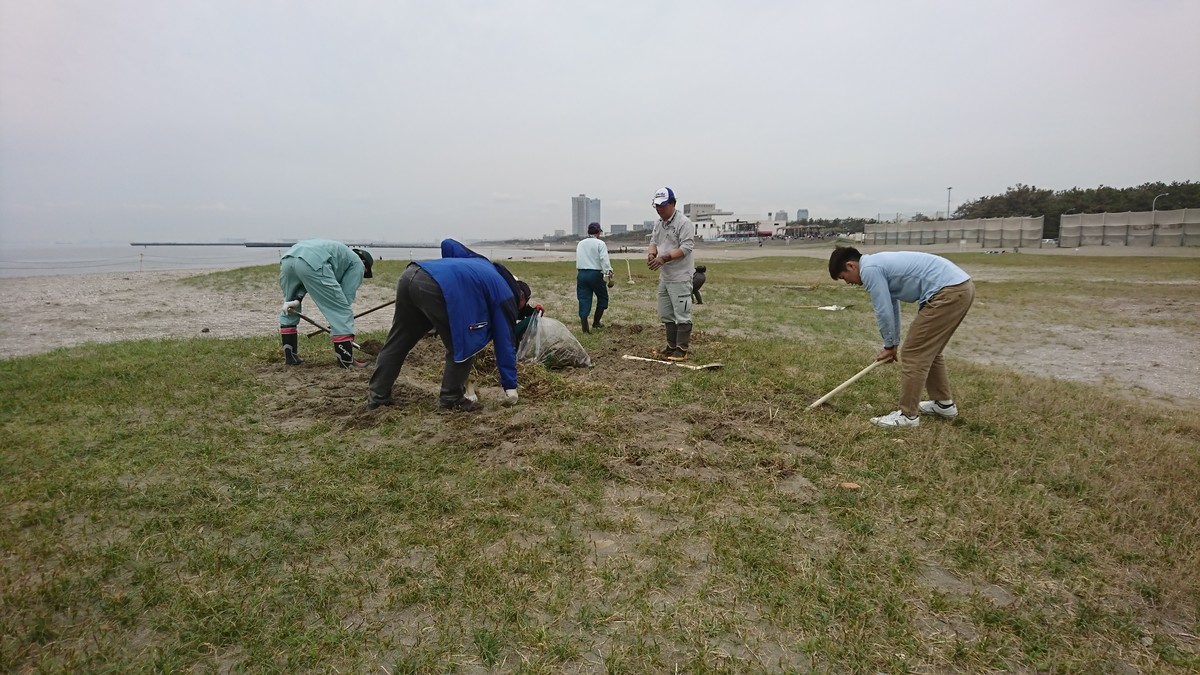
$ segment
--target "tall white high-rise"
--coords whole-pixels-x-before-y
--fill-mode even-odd
[[[587,237],[587,227],[591,222],[601,223],[601,209],[600,198],[588,198],[586,194],[581,194],[576,197],[572,197],[572,234],[581,237]]]

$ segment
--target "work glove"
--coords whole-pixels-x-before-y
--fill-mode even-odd
[[[607,275],[607,279],[606,283],[608,288],[613,288],[615,284],[614,278],[611,273]]]
[[[539,304],[534,307],[535,312],[539,316],[540,316],[544,315],[544,311],[543,306]]]
[[[518,401],[518,394],[516,389],[504,389],[505,396],[504,403],[510,406],[514,404]]]
[[[290,315],[298,312],[301,302],[299,299],[284,302],[281,308],[281,313]]]

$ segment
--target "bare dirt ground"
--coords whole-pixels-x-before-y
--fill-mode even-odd
[[[179,281],[199,272],[191,271],[134,272],[0,279],[0,358],[11,358],[78,344],[152,338],[226,338],[275,334],[278,290],[269,285],[247,291],[198,290]],[[1041,322],[1035,314],[1005,314],[979,302],[953,342],[953,356],[1061,379],[1106,384],[1117,394],[1186,407],[1200,406],[1200,342],[1193,336],[1155,326],[1138,325],[1137,318],[1164,312],[1196,312],[1200,302],[1185,307],[1140,305],[1128,308],[1129,324],[1092,329],[1060,328]],[[704,260],[738,259],[769,255],[828,256],[828,249],[804,249],[779,243],[765,246],[747,245],[703,249]],[[365,283],[355,304],[357,312],[392,300],[392,289]],[[1101,255],[1200,255],[1193,249],[1104,249]],[[388,308],[358,319],[359,333],[387,329],[392,315]],[[1030,336],[1046,339],[1005,341],[994,339],[999,334]],[[571,259],[573,252],[553,252],[537,260]],[[1043,249],[1040,255],[1076,255],[1072,249]],[[1004,275],[1001,269],[975,276],[977,280],[989,280],[987,274]],[[314,307],[305,309],[318,321],[324,321]],[[615,256],[640,258],[637,253]]]

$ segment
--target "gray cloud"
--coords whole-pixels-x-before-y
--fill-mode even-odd
[[[815,218],[945,209],[945,186],[954,185],[953,203],[998,192],[1018,182],[1052,188],[1200,179],[1200,43],[1166,37],[1200,25],[1200,5],[1190,0],[1064,2],[757,2],[751,3],[349,2],[339,3],[213,0],[206,2],[0,0],[0,241],[70,239],[102,231],[112,239],[310,236],[408,240],[538,235],[570,226],[570,198],[580,192],[602,199],[604,222],[631,223],[653,218],[649,197],[661,184],[675,188],[681,201],[711,201],[740,213],[808,208]]]

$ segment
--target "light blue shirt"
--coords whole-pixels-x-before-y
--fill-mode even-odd
[[[886,347],[900,345],[900,313],[899,302],[917,302],[919,309],[935,294],[943,288],[960,284],[970,280],[970,275],[945,258],[927,253],[902,251],[863,255],[859,261],[859,273],[863,285],[870,295],[880,333]]]
[[[585,239],[581,240],[577,246],[577,253],[576,267],[580,270],[598,270],[607,275],[613,269],[610,262],[607,246],[600,238],[589,236]]]

